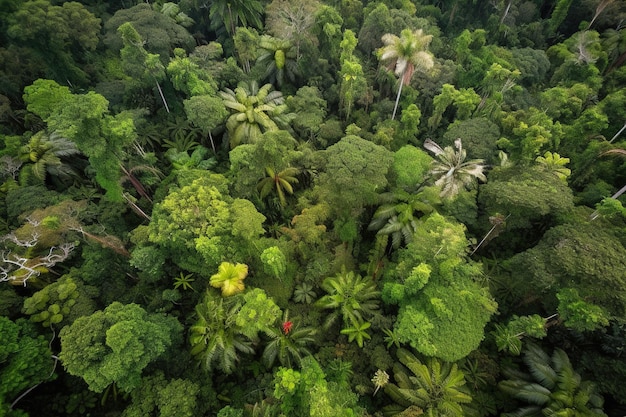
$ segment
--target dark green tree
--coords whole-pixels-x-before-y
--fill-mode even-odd
[[[140,386],[144,368],[180,342],[182,338],[182,326],[175,318],[157,314],[150,314],[138,305],[114,302],[105,309],[77,319],[70,325],[63,328],[60,333],[61,349],[59,357],[68,373],[83,378],[93,392],[103,392],[109,385],[114,384],[122,391],[129,392]]]
[[[0,316],[0,377],[2,381],[0,388],[0,414],[9,417],[19,417],[25,415],[16,408],[20,406],[19,401],[30,392],[30,389],[45,381],[50,380],[55,376],[56,361],[52,359],[52,354],[49,349],[48,342],[43,336],[38,335],[34,328],[34,325],[22,319],[15,322],[4,316]]]
[[[394,365],[394,383],[385,384],[384,391],[397,404],[386,408],[388,412],[397,413],[416,407],[427,416],[440,417],[466,416],[463,404],[471,403],[472,399],[465,388],[465,376],[456,364],[443,362],[434,358],[428,359],[425,363],[420,360],[408,350],[402,348],[397,350],[397,355],[400,362]]]
[[[579,417],[587,416],[602,417],[606,416],[602,408],[603,404],[603,399],[596,391],[594,383],[587,381],[583,381],[580,375],[576,373],[566,353],[557,347],[551,357],[538,346],[533,344],[528,344],[524,356],[524,362],[528,370],[527,372],[511,369],[504,370],[504,374],[510,379],[501,381],[498,385],[501,390],[510,396],[520,401],[522,406],[518,410],[503,415],[509,417],[534,416],[556,416],[565,415]]]

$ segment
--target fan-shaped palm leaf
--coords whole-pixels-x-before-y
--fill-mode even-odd
[[[245,288],[243,281],[246,277],[248,273],[248,266],[244,264],[234,264],[227,262],[222,262],[218,269],[218,273],[210,277],[210,285],[216,288],[220,288],[223,296],[230,296],[242,292]]]
[[[273,85],[265,84],[260,89],[257,82],[241,83],[235,90],[227,89],[219,93],[226,107],[232,113],[226,122],[226,126],[231,149],[243,143],[256,143],[264,132],[282,129],[288,129],[288,125],[293,115],[286,112],[287,108],[282,95],[279,91],[271,91]]]
[[[474,184],[476,179],[486,182],[486,177],[483,172],[484,169],[483,160],[478,159],[466,161],[466,151],[463,149],[461,139],[456,139],[455,144],[456,150],[451,147],[442,148],[432,140],[427,139],[424,144],[425,148],[433,153],[438,158],[433,163],[430,173],[435,180],[435,185],[440,186],[442,190],[440,195],[445,198],[454,198],[461,189],[470,187]]]

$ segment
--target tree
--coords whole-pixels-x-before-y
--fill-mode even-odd
[[[152,215],[152,220],[148,226],[146,243],[153,243],[164,249],[172,261],[181,268],[207,277],[216,270],[224,259],[238,260],[241,252],[245,252],[252,241],[264,232],[262,225],[265,217],[256,210],[251,202],[241,199],[233,199],[229,196],[226,179],[221,175],[208,173],[203,170],[190,170],[179,178],[179,187],[173,186],[167,196],[159,203],[155,204]]]
[[[422,29],[418,29],[414,31],[406,29],[401,32],[401,37],[391,34],[387,34],[383,35],[382,40],[385,45],[379,51],[379,59],[382,61],[390,61],[390,67],[395,69],[395,73],[400,79],[400,83],[392,116],[394,120],[397,109],[403,85],[409,82],[414,72],[425,72],[429,70],[433,67],[434,63],[432,55],[427,50],[433,36],[424,34]]]
[[[164,417],[192,417],[198,414],[198,402],[201,389],[199,384],[186,379],[166,379],[161,371],[155,374],[142,379],[141,385],[130,393],[131,403],[123,410],[122,417],[144,417],[148,415],[158,415]]]
[[[386,204],[379,206],[373,216],[368,228],[370,230],[377,230],[377,234],[384,234],[392,236],[392,246],[396,249],[400,247],[403,242],[407,243],[411,242],[414,233],[418,226],[419,217],[428,215],[435,210],[435,205],[439,203],[439,198],[433,191],[437,192],[432,188],[423,188],[414,194],[410,194],[401,190],[383,195]]]
[[[167,112],[171,112],[165,97],[160,82],[166,77],[165,66],[161,63],[159,55],[148,53],[143,46],[144,42],[141,36],[130,22],[126,22],[117,29],[120,34],[124,46],[120,49],[120,54],[124,70],[130,78],[142,87],[155,83],[164,106]]]
[[[386,175],[390,168],[393,158],[391,152],[381,146],[354,135],[348,135],[324,151],[326,158],[324,170],[317,179],[318,190],[327,200],[332,202],[334,209],[346,213],[350,216],[357,215],[366,204],[373,204],[377,201],[379,193],[387,186],[388,182]]]
[[[82,4],[78,2],[64,2],[60,5],[54,5],[46,0],[29,0],[16,3],[15,11],[3,17],[3,37],[15,44],[24,44],[27,49],[20,50],[16,55],[22,55],[21,65],[26,69],[24,58],[30,56],[26,61],[33,60],[37,62],[38,69],[30,75],[28,82],[32,81],[43,74],[60,82],[66,82],[82,85],[88,84],[90,73],[86,71],[87,61],[86,56],[98,46],[101,21]],[[14,48],[12,53],[18,52]]]
[[[442,190],[440,195],[445,198],[453,198],[459,193],[462,188],[472,186],[476,178],[484,182],[487,180],[483,172],[484,168],[483,161],[479,159],[466,161],[466,150],[464,149],[460,138],[455,141],[456,152],[452,147],[447,147],[443,149],[433,141],[428,139],[424,142],[424,147],[433,153],[437,158],[432,167],[430,173],[435,180],[435,185],[440,186]]]
[[[55,376],[56,361],[52,361],[52,356],[46,339],[35,332],[34,325],[22,319],[15,322],[4,316],[0,316],[0,377],[2,381],[0,388],[0,414],[10,417],[18,417],[24,414],[14,409],[22,398],[31,391],[30,388],[34,387],[45,381],[50,380]]]
[[[208,135],[210,140],[213,152],[216,152],[216,147],[213,138],[212,131],[222,124],[228,115],[228,112],[223,102],[218,96],[210,95],[200,95],[189,98],[183,102],[186,116],[193,124],[201,129],[204,135]]]
[[[516,166],[505,168],[499,168],[491,172],[489,183],[482,185],[480,189],[479,204],[490,215],[501,213],[511,216],[507,219],[507,230],[514,229],[530,229],[538,227],[545,227],[553,224],[555,217],[568,212],[573,208],[573,199],[572,192],[564,181],[560,179],[553,173],[536,166]]]
[[[615,272],[624,268],[623,247],[612,233],[611,228],[596,222],[592,223],[584,222],[567,223],[553,227],[545,233],[537,245],[510,258],[506,263],[506,269],[510,271],[513,282],[524,282],[523,287],[519,287],[514,294],[519,300],[531,300],[536,297],[540,306],[548,315],[560,309],[564,314],[565,324],[577,328],[596,325],[602,322],[602,317],[620,319],[626,315],[626,293],[623,288],[625,275]],[[572,304],[568,307],[564,306],[566,301]],[[574,297],[574,289],[580,297]]]
[[[299,60],[301,53],[301,47],[303,43],[312,43],[314,39],[310,31],[315,21],[315,14],[321,4],[316,0],[311,1],[307,0],[294,1],[282,0],[273,0],[266,8],[266,23],[268,30],[273,36],[290,41],[295,46],[296,52],[296,60]]]
[[[280,315],[280,310],[271,298],[267,298],[264,290],[256,289],[244,294],[239,294],[228,297],[223,297],[208,290],[202,300],[196,307],[197,320],[190,330],[189,341],[191,345],[191,354],[200,360],[203,368],[208,371],[218,368],[228,374],[234,371],[236,363],[239,359],[238,352],[245,353],[254,353],[253,342],[258,341],[258,331],[267,331]]]
[[[158,55],[163,65],[167,65],[172,52],[176,48],[182,48],[187,51],[191,51],[195,45],[195,40],[186,28],[179,24],[176,19],[158,11],[155,6],[154,10],[149,3],[141,3],[128,8],[120,8],[104,25],[105,32],[103,42],[114,53],[121,50],[123,46],[123,41],[117,28],[128,22],[138,33],[141,39],[149,41],[145,43],[146,50],[149,54]]]
[[[256,63],[259,66],[264,70],[263,80],[267,80],[279,88],[283,87],[286,82],[290,82],[294,84],[299,73],[297,61],[298,56],[295,46],[288,40],[273,37],[266,35],[261,35],[258,45],[260,51]]]
[[[393,332],[400,343],[407,343],[422,354],[451,362],[461,359],[477,348],[484,337],[484,329],[497,307],[487,288],[480,284],[481,266],[466,259],[469,242],[465,236],[465,227],[434,212],[422,220],[421,225],[414,233],[413,239],[406,247],[398,249],[396,262],[385,269],[382,298],[386,304],[397,304],[399,308]]]
[[[142,371],[149,364],[165,353],[169,348],[175,346],[182,337],[182,326],[175,318],[147,312],[137,304],[122,304],[115,301],[103,310],[77,319],[70,325],[63,328],[59,334],[61,341],[61,350],[59,357],[68,373],[83,378],[93,392],[101,392],[114,383],[123,392],[130,392],[141,384]]]
[[[341,316],[344,325],[349,326],[355,322],[360,326],[369,318],[376,314],[379,306],[379,302],[380,292],[376,289],[376,285],[371,278],[358,275],[351,271],[343,271],[335,276],[326,278],[322,284],[322,287],[328,294],[320,298],[315,304],[319,308],[326,310],[335,310],[327,316],[325,324],[328,328]]]
[[[45,131],[41,131],[32,136],[28,143],[20,149],[21,153],[20,158],[23,162],[31,162],[26,165],[23,165],[21,174],[27,180],[30,174],[41,181],[45,182],[48,175],[64,179],[68,179],[77,175],[76,171],[64,160],[81,153],[73,142],[57,133],[53,133],[48,136]]]
[[[521,401],[525,405],[514,412],[503,414],[508,417],[538,415],[554,416],[565,415],[580,417],[586,416],[601,417],[607,416],[602,410],[603,398],[595,391],[595,385],[589,381],[582,381],[581,376],[575,372],[567,355],[563,350],[556,348],[551,357],[538,346],[533,344],[528,344],[524,356],[524,362],[530,372],[525,372],[512,369],[507,369],[503,372],[509,379],[500,382],[497,387],[510,396]]]
[[[394,364],[394,375],[395,383],[389,383],[385,385],[384,390],[397,404],[396,406],[388,406],[386,410],[398,413],[413,407],[418,407],[426,416],[464,416],[465,412],[461,404],[471,403],[472,398],[464,388],[466,382],[463,372],[459,370],[456,364],[448,363],[432,358],[423,363],[408,350],[401,348],[396,352],[400,363]]]
[[[272,367],[277,359],[282,367],[293,368],[300,365],[303,358],[311,354],[306,346],[314,342],[315,329],[311,327],[300,327],[291,320],[289,321],[288,312],[285,312],[280,326],[276,326],[268,327],[267,334],[270,338],[263,351],[262,358],[265,364],[268,368]]]
[[[246,277],[248,273],[248,266],[244,264],[234,264],[227,262],[222,262],[219,267],[218,273],[210,277],[210,285],[216,288],[220,288],[222,292],[222,296],[228,297],[234,295],[243,291],[245,287],[243,281]]]
[[[286,200],[285,193],[292,195],[293,191],[292,183],[298,183],[296,176],[299,172],[299,168],[290,167],[286,168],[279,172],[275,172],[272,167],[266,167],[267,176],[258,182],[257,187],[260,194],[261,198],[266,198],[270,193],[275,192],[278,196],[281,206],[286,206]]]
[[[256,143],[264,132],[280,130],[278,128],[286,128],[291,117],[286,111],[287,109],[281,92],[272,90],[272,84],[266,84],[259,88],[256,82],[248,84],[242,83],[235,90],[227,89],[219,93],[231,115],[227,120],[226,125],[230,147],[231,149],[243,143]]]
[[[120,174],[120,164],[126,148],[134,141],[136,134],[133,119],[129,112],[123,112],[113,116],[109,114],[108,101],[101,95],[94,92],[89,92],[85,94],[74,94],[54,81],[39,79],[25,89],[24,99],[29,110],[43,119],[48,125],[48,130],[59,134],[73,141],[78,149],[89,158],[90,163],[96,173],[96,180],[107,192],[107,197],[112,201],[122,201],[122,188],[119,182]]]
[[[251,25],[257,28],[261,28],[262,24],[261,17],[263,13],[263,4],[258,0],[219,0],[212,2],[209,8],[209,17],[211,21],[212,30],[219,29],[221,24],[226,30],[229,36],[233,36],[236,32],[236,28],[241,25],[245,27]]]

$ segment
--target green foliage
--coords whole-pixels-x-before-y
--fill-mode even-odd
[[[148,226],[149,240],[167,251],[173,261],[183,269],[204,275],[209,271],[217,269],[222,259],[229,255],[227,244],[232,241],[233,228],[232,223],[234,206],[223,185],[225,180],[221,175],[202,173],[198,175],[193,175],[190,184],[172,189],[162,202],[154,205],[152,220]],[[254,236],[260,226],[255,221],[256,217],[242,219],[243,222],[253,222],[254,229],[246,230]],[[248,236],[245,229],[238,228],[240,235]]]
[[[283,252],[277,246],[273,246],[264,250],[261,254],[261,260],[263,263],[266,273],[270,274],[279,279],[282,279],[286,271],[287,265],[287,260]]]
[[[386,175],[393,161],[391,152],[362,138],[353,135],[344,137],[337,143],[327,148],[324,152],[326,156],[326,163],[324,172],[320,174],[318,183],[321,188],[319,191],[331,201],[336,209],[341,208],[344,213],[361,212],[363,205],[375,203],[379,192],[388,184]]]
[[[515,295],[522,298],[534,294],[541,294],[541,303],[547,312],[555,312],[559,305],[557,294],[567,288],[560,296],[574,303],[569,311],[565,305],[560,306],[567,318],[572,319],[571,326],[592,326],[603,323],[603,311],[611,317],[622,318],[626,313],[626,295],[624,291],[624,277],[622,273],[625,256],[623,246],[610,232],[597,224],[577,223],[556,226],[546,232],[540,242],[534,247],[512,257],[506,267],[512,271],[512,280],[524,282],[524,287],[516,291]],[[580,295],[580,299],[572,298],[576,295],[570,291],[575,289]]]
[[[551,172],[546,171],[537,166],[525,167],[515,166],[495,171],[491,174],[489,183],[482,185],[480,189],[479,202],[487,213],[505,213],[510,216],[507,220],[507,227],[513,229],[530,228],[537,224],[550,223],[551,219],[566,213],[573,208],[573,199],[572,192],[562,180]]]
[[[294,291],[293,298],[294,302],[300,303],[311,304],[315,299],[317,295],[313,289],[312,285],[305,282],[297,284]]]
[[[175,318],[148,313],[137,304],[124,305],[115,301],[105,309],[76,319],[72,324],[63,328],[60,333],[61,349],[59,357],[68,373],[83,378],[93,392],[102,392],[113,382],[121,391],[128,392],[140,386],[143,368],[163,354],[181,338],[182,327]]]
[[[181,272],[180,272],[179,276],[174,278],[174,289],[177,289],[182,287],[183,290],[187,290],[190,289],[194,291],[195,291],[192,285],[192,283],[196,280],[193,278],[193,274],[186,274],[186,275]]]
[[[47,286],[24,300],[23,313],[30,315],[31,320],[35,322],[39,322],[46,328],[52,325],[56,327],[61,327],[60,323],[66,324],[71,323],[75,319],[85,315],[91,314],[95,309],[95,304],[89,296],[86,290],[80,281],[75,280],[71,275],[65,275],[54,283]]]
[[[277,193],[281,206],[285,206],[287,203],[285,193],[290,195],[294,193],[292,183],[297,183],[299,182],[296,176],[299,171],[297,168],[291,167],[286,168],[279,172],[277,172],[271,167],[266,167],[266,172],[267,176],[259,181],[257,188],[262,199],[266,198],[272,192]]]
[[[356,341],[357,345],[361,348],[363,348],[364,342],[366,339],[370,341],[371,337],[367,331],[371,326],[371,322],[359,322],[353,319],[351,325],[341,330],[341,334],[344,334],[348,336],[348,341],[351,342]]]
[[[444,198],[453,199],[462,189],[474,187],[476,179],[485,182],[487,179],[483,172],[484,169],[483,160],[466,160],[467,151],[463,148],[461,139],[455,140],[455,146],[456,150],[451,147],[447,147],[443,149],[433,141],[429,139],[425,141],[424,146],[435,155],[437,159],[433,162],[429,173],[435,180],[435,185],[441,187],[440,197]]]
[[[561,157],[558,153],[554,153],[547,151],[542,158],[542,156],[537,157],[536,160],[538,163],[544,166],[550,171],[554,172],[560,179],[566,181],[568,176],[571,174],[571,170],[564,167],[569,163],[570,159]]]
[[[165,257],[163,252],[156,247],[152,246],[139,246],[132,251],[130,260],[129,261],[130,265],[142,271],[144,277],[149,282],[155,282],[159,280],[163,277],[163,267],[165,263]]]
[[[264,132],[271,131],[276,131],[287,126],[288,122],[292,117],[291,113],[286,113],[287,107],[284,103],[284,99],[280,91],[272,91],[272,84],[266,84],[259,88],[257,82],[242,83],[235,90],[227,89],[219,93],[226,107],[231,114],[226,123],[230,148],[232,149],[241,144],[256,143]]]
[[[493,163],[496,161],[497,147],[496,143],[500,136],[500,131],[497,125],[482,116],[465,120],[456,120],[448,126],[447,130],[443,137],[442,146],[452,146],[457,138],[461,138],[469,159],[482,159],[488,163]]]
[[[344,384],[329,381],[319,364],[313,357],[310,356],[302,359],[302,368],[300,372],[281,367],[275,374],[274,383],[274,397],[280,401],[279,406],[280,411],[287,417],[305,416],[318,417],[351,417],[363,412],[356,404],[357,396]]]
[[[470,403],[473,399],[464,388],[466,381],[463,373],[455,364],[443,362],[433,358],[423,363],[409,351],[401,348],[396,352],[400,362],[394,365],[394,383],[385,384],[384,391],[398,406],[388,406],[389,411],[401,412],[412,407],[418,407],[428,416],[464,416],[465,414],[462,404]]]
[[[546,322],[541,316],[535,314],[528,316],[520,316],[514,315],[506,326],[496,324],[496,330],[492,332],[499,351],[506,351],[516,356],[520,355],[522,348],[522,337],[527,336],[539,339],[543,338],[547,335]]]
[[[239,358],[237,352],[248,353],[254,353],[253,342],[258,341],[258,331],[267,332],[280,315],[280,308],[260,289],[255,289],[244,294],[238,294],[225,298],[208,290],[204,298],[196,307],[197,320],[190,330],[189,341],[191,345],[191,354],[200,360],[202,367],[208,371],[218,368],[228,374],[232,373]]]
[[[148,53],[160,56],[162,63],[166,64],[171,53],[176,48],[183,48],[188,51],[194,47],[195,43],[190,33],[173,18],[152,8],[149,4],[140,3],[128,8],[121,8],[104,24],[105,32],[103,41],[106,46],[115,53],[123,48],[123,42],[117,29],[126,22],[131,23],[141,38],[149,40],[145,46]]]
[[[344,325],[349,326],[354,323],[358,323],[359,327],[364,323],[366,319],[377,313],[379,303],[378,300],[380,293],[376,288],[375,284],[371,278],[358,275],[351,271],[344,271],[333,277],[326,278],[322,284],[322,287],[328,294],[320,298],[315,304],[317,307],[334,311],[327,316],[326,323],[327,328],[330,326],[341,316]]]
[[[8,317],[0,316],[0,377],[2,381],[0,388],[0,414],[11,413],[12,404],[23,391],[30,387],[51,379],[54,374],[54,366],[47,340],[37,334],[32,325],[25,320],[11,321]]]
[[[292,368],[301,364],[303,358],[312,354],[306,346],[314,342],[313,336],[317,333],[315,328],[303,326],[299,326],[299,322],[295,323],[289,319],[287,312],[284,312],[281,326],[274,326],[268,327],[265,331],[270,338],[263,351],[262,355],[262,359],[266,366],[271,369],[277,359],[282,366]]]
[[[565,326],[580,332],[597,330],[607,326],[609,323],[607,312],[601,307],[587,302],[581,298],[577,290],[569,288],[564,288],[558,291],[556,296],[559,302],[557,309],[560,317],[564,322]]]
[[[188,97],[201,96],[215,96],[217,92],[217,85],[210,75],[200,69],[200,67],[188,57],[183,49],[178,48],[174,50],[174,57],[167,66],[167,72],[173,85],[176,89],[185,93]]]
[[[551,357],[539,347],[533,344],[529,344],[524,354],[524,361],[529,371],[528,373],[510,369],[504,372],[509,379],[500,382],[498,386],[505,393],[511,397],[520,400],[525,406],[512,413],[503,414],[510,417],[535,413],[540,413],[544,415],[567,415],[606,416],[602,409],[603,401],[602,397],[597,394],[594,383],[587,381],[582,381],[580,376],[575,372],[567,355],[563,350],[556,348]]]
[[[292,121],[292,126],[302,139],[308,138],[312,138],[318,135],[327,114],[327,102],[323,97],[321,91],[316,87],[306,86],[298,89],[295,95],[287,97],[285,101],[291,113],[295,115]]]
[[[394,153],[391,173],[395,174],[395,181],[397,186],[406,190],[410,190],[414,189],[420,184],[422,184],[431,165],[432,159],[426,152],[411,145],[405,145]]]
[[[140,386],[130,392],[131,401],[122,414],[123,417],[144,417],[147,415],[158,415],[164,417],[192,417],[197,415],[197,405],[200,387],[197,383],[186,379],[175,379],[167,380],[160,372],[152,376],[143,378]]]
[[[437,128],[441,122],[444,113],[450,105],[456,106],[456,118],[459,120],[465,120],[469,118],[481,102],[481,97],[472,89],[462,88],[458,91],[452,84],[443,84],[441,93],[433,98],[434,109],[433,114],[428,120],[429,129],[433,130]]]
[[[132,117],[128,112],[122,113],[112,116],[108,114],[108,101],[102,96],[91,91],[85,94],[72,94],[54,82],[47,80],[37,80],[32,86],[25,88],[24,100],[32,111],[46,121],[50,131],[57,131],[62,135],[73,141],[78,149],[89,158],[90,163],[96,172],[96,180],[107,192],[107,196],[113,201],[120,201],[122,197],[122,190],[118,180],[120,176],[120,156],[124,154],[124,150],[135,138],[136,134]]]
[[[227,297],[243,292],[245,285],[242,283],[248,274],[248,266],[244,264],[234,264],[227,262],[222,262],[219,267],[218,273],[211,276],[210,281],[210,285],[221,290],[222,296]]]
[[[381,62],[389,62],[389,69],[394,69],[395,75],[400,78],[400,83],[392,116],[392,121],[395,117],[399,100],[403,85],[409,83],[414,72],[428,72],[434,65],[434,59],[432,55],[428,50],[429,45],[432,40],[432,35],[426,35],[422,29],[411,30],[409,29],[403,29],[400,37],[390,33],[383,35],[382,39],[384,46],[378,50],[378,56]]]
[[[468,242],[464,234],[464,227],[445,218],[437,213],[433,213],[425,219],[415,233],[413,240],[406,248],[398,250],[398,261],[394,268],[388,270],[383,287],[383,298],[385,302],[396,303],[400,306],[393,333],[399,342],[407,343],[423,354],[440,358],[447,361],[455,361],[467,355],[479,345],[484,336],[484,328],[497,306],[487,290],[476,282],[481,274],[480,265],[465,261],[465,254]]]

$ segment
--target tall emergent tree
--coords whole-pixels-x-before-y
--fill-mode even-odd
[[[431,69],[434,64],[433,55],[428,51],[428,47],[432,39],[432,35],[428,35],[424,34],[422,29],[418,29],[414,31],[406,29],[401,32],[401,37],[389,33],[382,36],[382,40],[385,45],[379,51],[379,59],[382,61],[388,61],[390,69],[394,69],[395,74],[400,78],[400,82],[392,116],[392,121],[395,117],[400,97],[404,83],[410,82],[414,72],[425,72]]]

